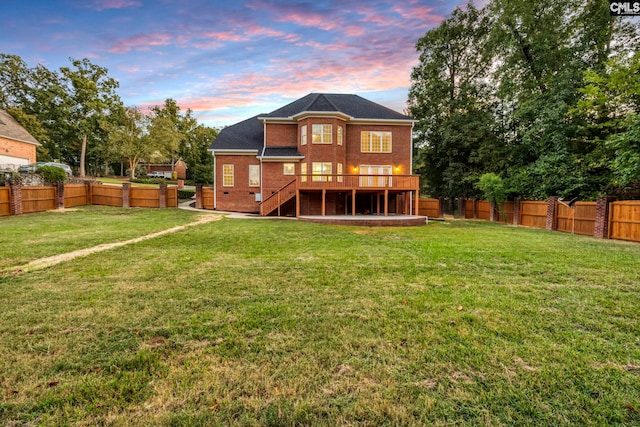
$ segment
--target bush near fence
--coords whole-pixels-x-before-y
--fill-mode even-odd
[[[161,188],[131,187],[129,183],[121,186],[94,184],[71,184],[48,186],[22,186],[18,184],[0,187],[0,217],[15,214],[31,213],[87,205],[102,205],[118,207],[148,207],[152,208],[167,207],[177,207],[178,203],[177,192],[177,187],[164,187],[163,192]]]
[[[640,242],[640,201],[619,201],[611,202],[606,196],[595,202],[576,202],[571,207],[554,197],[545,201],[510,201],[503,204],[501,209],[494,208],[494,220],[506,223],[569,233],[621,240]],[[464,206],[465,218],[489,220],[492,208],[488,202],[483,200],[466,200]],[[500,217],[503,213],[505,218]]]

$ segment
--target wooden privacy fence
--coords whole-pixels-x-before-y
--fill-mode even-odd
[[[612,202],[610,206],[610,218],[609,237],[613,239],[627,240],[640,242],[640,201],[620,201],[618,202]]]
[[[10,190],[8,187],[0,187],[0,216],[4,216],[12,214],[11,213]]]
[[[118,207],[178,207],[177,187],[154,188],[150,187],[133,187],[129,184],[119,186],[96,184],[71,184],[36,187],[13,184],[7,187],[0,187],[0,216],[16,214],[40,212],[50,210],[86,205],[102,205]]]
[[[595,202],[576,202],[571,206],[556,197],[552,197],[545,201],[511,201],[503,203],[502,210],[505,218],[501,218],[496,208],[494,212],[494,220],[524,226],[597,237],[640,242],[640,201],[622,201],[612,202],[606,197],[601,197]],[[466,200],[464,204],[465,218],[472,218],[489,220],[491,212],[491,206],[487,201],[475,200]]]
[[[66,184],[64,187],[64,207],[69,208],[77,206],[87,205],[89,204],[88,200],[87,187],[85,184]]]
[[[202,188],[202,208],[207,209],[213,210],[214,208],[214,189],[210,187],[206,187]]]
[[[22,213],[30,213],[56,209],[56,187],[22,187]]]
[[[548,204],[544,201],[520,201],[520,216],[518,224],[525,226],[546,229],[547,208]]]
[[[89,200],[91,205],[98,205],[118,207],[123,207],[123,187],[110,185],[92,184],[91,183],[90,188]]]
[[[436,218],[441,216],[440,200],[432,198],[418,198],[419,207],[418,205],[419,211],[419,215],[424,216]]]
[[[595,230],[596,208],[596,202],[577,202],[571,207],[558,202],[556,206],[557,211],[556,218],[556,231],[593,236]]]

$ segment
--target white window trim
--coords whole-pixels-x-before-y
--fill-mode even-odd
[[[295,163],[283,163],[283,175],[288,176],[296,175],[295,174]],[[292,171],[291,173],[287,173],[287,166],[292,166]]]
[[[312,144],[316,144],[329,145],[333,143],[333,125],[329,124],[312,124]],[[324,129],[325,126],[329,126],[330,128],[329,136],[330,140],[325,142],[323,138],[325,134]],[[319,133],[314,132],[314,127],[318,127],[316,126],[321,126],[323,130]],[[316,135],[316,134],[320,135],[320,141],[315,143],[314,139],[314,135]]]
[[[223,180],[222,178],[223,187],[233,187],[235,182],[234,165],[232,164],[223,164]],[[230,174],[231,180],[231,184],[227,184],[225,178],[227,175],[224,170],[228,168],[226,167],[230,167],[231,172]]]
[[[360,149],[362,153],[392,153],[393,140],[391,131],[361,131]],[[374,134],[380,134],[381,139],[380,140],[380,150],[374,150],[372,138],[370,137]],[[384,134],[389,134],[389,150],[387,151],[382,150],[383,145],[382,140]],[[369,134],[369,138],[368,142],[369,150],[363,150],[363,141],[365,133]]]
[[[260,165],[249,165],[249,173],[248,175],[249,187],[259,187],[260,185]],[[252,184],[251,179],[252,178],[251,169],[256,167],[258,168],[257,173],[257,181],[259,181],[255,184]]]
[[[307,143],[307,125],[302,125],[301,128],[301,136],[300,145],[306,145]]]

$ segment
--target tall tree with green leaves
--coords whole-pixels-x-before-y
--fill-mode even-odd
[[[100,124],[109,121],[108,116],[113,112],[117,111],[123,105],[115,90],[120,86],[116,80],[108,76],[108,69],[91,63],[87,58],[80,60],[71,59],[72,67],[64,67],[60,68],[61,76],[61,81],[66,90],[67,96],[66,103],[69,113],[69,125],[67,129],[71,140],[79,142],[80,147],[79,176],[85,177],[85,163],[87,147],[108,142],[106,131]]]
[[[494,124],[489,105],[488,88],[484,82],[491,65],[486,47],[490,26],[489,16],[469,3],[465,10],[458,8],[436,28],[429,31],[418,42],[416,47],[420,55],[420,64],[414,68],[411,77],[412,83],[408,99],[410,114],[420,120],[415,128],[415,168],[424,178],[423,192],[427,192],[434,196],[454,197],[474,192],[474,177],[480,174],[484,168],[485,156],[493,157],[495,151],[486,147],[497,148],[492,128]]]

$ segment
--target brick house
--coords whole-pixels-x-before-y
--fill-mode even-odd
[[[250,118],[222,130],[210,147],[214,160],[214,209],[228,211],[259,212],[263,215],[301,215],[414,214],[419,189],[418,176],[412,175],[412,131],[414,120],[404,115],[356,95],[312,93],[274,111]]]
[[[36,162],[36,147],[42,145],[32,136],[10,115],[5,110],[0,110],[0,169],[17,169],[18,166]]]

